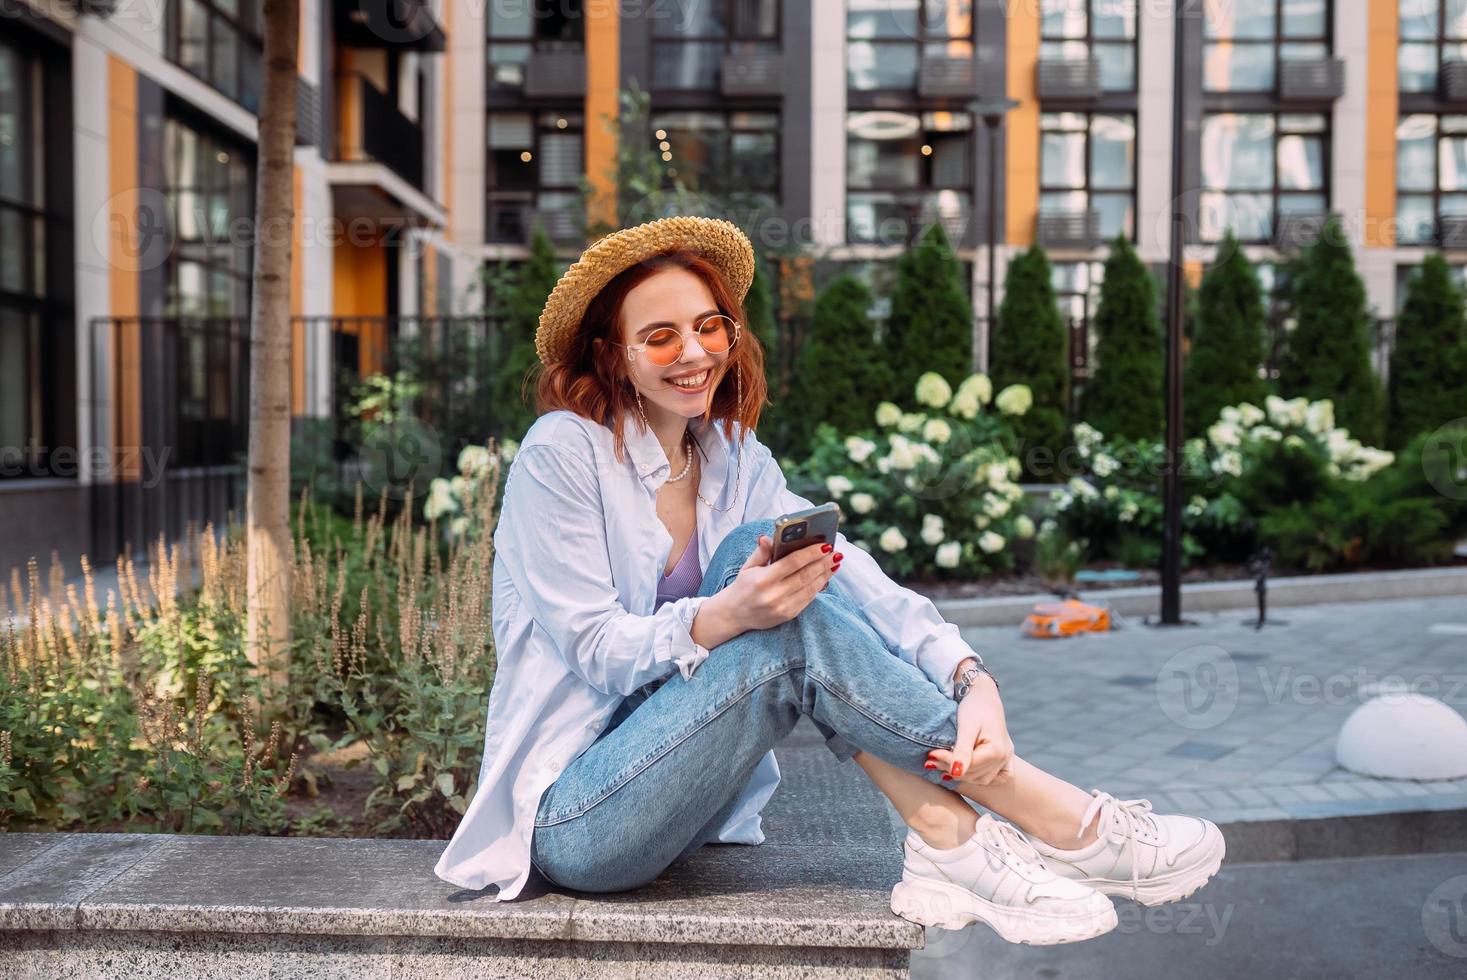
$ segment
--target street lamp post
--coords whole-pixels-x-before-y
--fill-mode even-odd
[[[1163,526],[1160,625],[1178,625],[1182,624],[1180,587],[1182,538],[1180,469],[1181,463],[1183,411],[1182,355],[1185,224],[1184,204],[1186,173],[1183,141],[1186,135],[1186,109],[1184,96],[1187,79],[1185,62],[1186,14],[1180,3],[1175,10],[1172,158],[1172,191],[1168,288],[1165,376],[1165,433],[1167,460],[1163,483]]]
[[[1005,98],[992,101],[975,101],[969,105],[970,112],[983,119],[988,136],[987,245],[987,296],[985,329],[980,368],[985,374],[992,371],[992,340],[994,327],[996,284],[996,252],[998,225],[997,174],[998,165],[997,134],[1007,113],[1020,104],[1014,100]]]

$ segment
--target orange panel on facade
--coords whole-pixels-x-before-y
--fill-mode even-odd
[[[619,17],[617,4],[603,1],[587,3],[585,11],[585,35],[587,86],[585,102],[585,152],[587,176],[595,194],[588,206],[588,223],[604,222],[615,224],[617,211],[614,170],[617,150],[615,134],[603,117],[619,117],[618,95],[620,86],[619,44]]]
[[[110,311],[113,318],[134,318],[140,314],[140,291],[137,261],[142,244],[137,225],[138,207],[138,102],[136,72],[129,64],[109,54],[107,66],[108,75],[109,237]],[[140,325],[133,319],[113,330],[115,381],[113,397],[113,449],[117,475],[124,480],[140,479],[139,453],[131,451],[141,445],[141,372]]]
[[[1369,33],[1367,63],[1365,206],[1366,214],[1363,242],[1365,247],[1390,247],[1395,244],[1397,127],[1399,122],[1398,46],[1400,33],[1398,0],[1369,0]]]
[[[1008,95],[1020,104],[1008,114],[1006,124],[1006,221],[1005,242],[1015,246],[1028,246],[1034,242],[1039,192],[1039,109],[1036,75],[1040,44],[1040,22],[1037,2],[1008,5],[1008,60],[1007,79]]]

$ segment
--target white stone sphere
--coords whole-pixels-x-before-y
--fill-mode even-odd
[[[1388,693],[1369,700],[1354,711],[1341,727],[1336,746],[1336,758],[1339,765],[1356,773],[1379,778],[1425,780],[1446,780],[1467,776],[1467,721],[1449,705],[1420,693]]]

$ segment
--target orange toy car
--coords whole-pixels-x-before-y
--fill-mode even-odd
[[[1075,599],[1067,599],[1061,602],[1037,604],[1033,613],[1026,618],[1021,627],[1024,633],[1039,638],[1058,638],[1074,636],[1089,632],[1109,632],[1111,622],[1109,610],[1105,607],[1088,604]]]

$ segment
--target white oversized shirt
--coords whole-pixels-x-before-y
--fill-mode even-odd
[[[711,654],[689,632],[704,595],[674,599],[655,611],[656,590],[674,543],[656,511],[656,492],[672,471],[654,432],[627,421],[625,458],[617,462],[610,428],[564,409],[538,418],[525,435],[508,471],[494,541],[492,628],[498,663],[488,702],[484,752],[474,797],[434,870],[441,879],[474,890],[497,884],[499,902],[517,897],[529,876],[533,823],[544,790],[599,736],[626,695],[677,670],[694,684],[696,667]],[[956,665],[972,653],[955,626],[944,621],[930,600],[889,580],[872,557],[838,533],[836,547],[846,558],[828,586],[852,599],[892,652],[918,667],[950,698]],[[719,425],[690,420],[690,429],[706,454],[696,506],[698,559],[705,570],[719,544],[736,525],[813,506],[792,491],[770,450],[735,422],[735,438],[743,440],[742,485],[735,500],[735,446]],[[761,760],[716,840],[757,845],[764,840],[760,812],[777,787],[780,773],[772,750]]]

